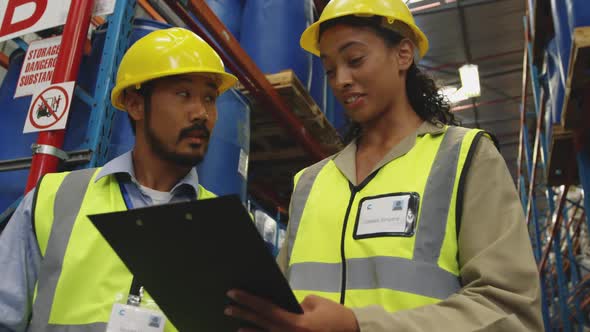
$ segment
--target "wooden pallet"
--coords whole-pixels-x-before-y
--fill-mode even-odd
[[[566,85],[565,97],[562,112],[561,123],[565,129],[574,129],[578,128],[582,120],[582,101],[583,97],[589,98],[589,96],[584,96],[590,85],[590,26],[576,28],[573,35],[572,48],[569,63],[569,70]]]
[[[578,172],[576,158],[576,152],[574,148],[574,132],[563,128],[561,125],[553,125],[552,130],[550,153],[549,161],[547,167],[547,184],[551,186],[568,185],[574,185],[579,183]]]
[[[333,153],[342,148],[342,141],[337,131],[329,122],[321,110],[303,86],[291,69],[277,73],[265,75],[271,84],[283,98],[291,110],[301,121],[307,130],[322,146],[329,153]],[[277,159],[281,160],[305,156],[304,150],[300,149],[294,140],[271,115],[269,111],[265,109],[252,100],[253,104],[251,116],[251,147],[253,144],[250,160],[270,160]],[[250,94],[241,84],[236,88],[249,98]]]
[[[243,85],[238,84],[237,88],[252,101],[251,116],[251,130],[249,166],[249,181],[255,182],[258,186],[270,188],[278,195],[280,200],[288,202],[292,189],[292,182],[294,174],[311,163],[309,157],[293,138],[274,118],[267,109],[258,104]],[[310,135],[318,141],[327,153],[332,154],[343,148],[341,137],[309,94],[292,70],[288,70],[277,73],[265,75],[296,117],[300,120]]]

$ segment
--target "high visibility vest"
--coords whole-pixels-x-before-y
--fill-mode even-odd
[[[28,331],[104,332],[118,293],[128,295],[134,277],[86,216],[96,214],[127,210],[117,179],[113,176],[104,177],[95,182],[99,169],[86,169],[78,171],[48,174],[38,183],[34,205],[34,228],[41,253],[43,257],[36,287],[31,323]],[[213,198],[214,194],[199,186],[197,195],[198,199]],[[165,331],[176,331],[171,322],[166,322]]]
[[[289,237],[286,242],[289,259],[287,278],[299,301],[312,293],[352,307],[379,305],[389,312],[414,308],[439,302],[462,288],[459,273],[457,236],[462,202],[463,184],[472,155],[483,131],[450,126],[445,128],[444,133],[428,134],[416,138],[415,146],[404,155],[391,161],[372,174],[361,185],[353,186],[337,167],[331,157],[303,170],[296,175],[289,225]],[[417,193],[419,197],[418,216],[414,234],[410,236],[395,236],[379,234],[367,237],[355,237],[359,216],[359,204],[362,200],[394,193]]]

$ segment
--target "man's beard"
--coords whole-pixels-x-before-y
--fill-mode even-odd
[[[179,135],[178,142],[190,132],[194,130],[200,130],[206,133],[207,142],[204,145],[204,151],[202,155],[195,156],[179,154],[168,150],[165,145],[156,135],[152,127],[148,118],[145,131],[147,140],[153,151],[162,159],[181,166],[188,167],[193,167],[200,163],[203,160],[208,148],[208,139],[210,136],[209,130],[202,124],[196,124],[192,127],[183,129]]]

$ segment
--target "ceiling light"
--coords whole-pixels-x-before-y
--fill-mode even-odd
[[[481,95],[481,91],[479,79],[478,66],[471,64],[466,64],[459,68],[460,78],[461,80],[463,93],[468,97],[472,98],[474,97],[478,97]]]
[[[461,101],[463,101],[469,99],[469,97],[464,93],[464,89],[463,88],[459,88],[452,86],[443,86],[439,91],[439,93],[446,97],[451,104],[455,104]]]

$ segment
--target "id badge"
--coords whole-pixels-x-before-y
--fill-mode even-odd
[[[145,332],[163,332],[166,320],[164,314],[155,310],[119,303],[115,303],[113,307],[106,331],[109,332]]]
[[[384,195],[363,198],[360,202],[353,237],[357,239],[386,236],[413,236],[415,231],[417,220],[419,205],[419,193],[393,193]]]

